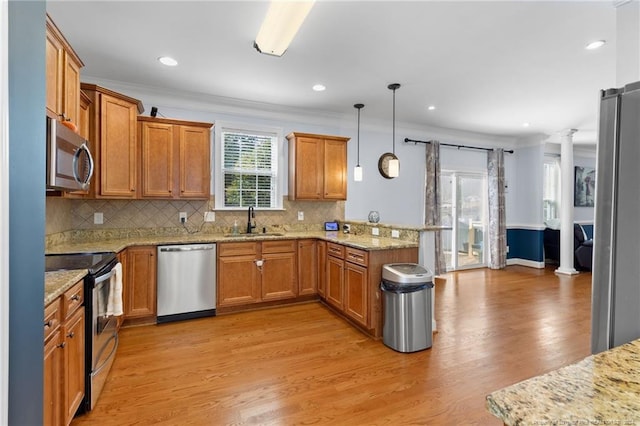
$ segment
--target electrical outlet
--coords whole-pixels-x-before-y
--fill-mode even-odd
[[[94,215],[94,224],[103,224],[104,222],[103,213],[101,212],[95,212]]]
[[[374,227],[372,228],[371,229],[372,235],[377,236],[379,236],[379,228],[375,227]]]
[[[391,237],[394,238],[399,238],[400,236],[400,231],[398,230],[392,230],[391,233]]]
[[[215,220],[215,212],[211,211],[208,211],[204,213],[204,221],[207,222],[214,222]]]
[[[182,223],[186,223],[187,221],[187,213],[185,212],[179,212],[179,221]]]
[[[303,221],[304,219],[304,212],[302,211],[298,211],[297,213],[297,217],[299,221]]]
[[[506,249],[506,253],[509,253],[509,247],[507,244]]]

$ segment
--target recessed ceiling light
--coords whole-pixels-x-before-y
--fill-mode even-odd
[[[166,56],[163,56],[158,58],[158,61],[163,64],[167,66],[177,66],[178,64],[178,62],[174,59],[170,57]]]
[[[315,84],[312,88],[314,91],[319,92],[326,90],[326,87],[324,85],[320,84]]]
[[[603,46],[606,42],[605,40],[599,40],[589,43],[585,48],[588,50],[594,50],[599,48]]]
[[[437,108],[433,105],[429,105],[431,106],[428,106],[428,110],[431,111],[435,110]]]
[[[529,127],[530,125],[530,123],[526,122],[525,122],[521,125],[524,127]]]

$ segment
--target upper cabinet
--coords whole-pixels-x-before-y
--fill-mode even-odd
[[[300,133],[292,133],[287,136],[289,143],[289,200],[346,200],[347,190],[347,143],[350,139],[345,137]]]
[[[88,109],[89,132],[88,137],[95,164],[95,170],[91,185],[91,196],[98,198],[110,198],[133,199],[137,198],[138,191],[137,184],[137,138],[136,123],[137,115],[145,110],[140,101],[93,84],[82,83],[81,88],[90,100]]]
[[[140,142],[141,160],[140,185],[142,198],[159,198],[166,199],[173,198],[208,199],[210,191],[210,130],[213,124],[151,117],[138,116],[138,133]]]
[[[59,117],[66,120],[70,120],[77,125],[79,121],[80,111],[80,68],[84,65],[50,17],[47,14],[46,19],[46,105],[47,115],[55,118]]]

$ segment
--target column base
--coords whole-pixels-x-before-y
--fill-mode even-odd
[[[573,268],[566,268],[560,267],[554,271],[555,273],[556,274],[569,275],[573,275],[580,274],[578,273],[580,272]]]

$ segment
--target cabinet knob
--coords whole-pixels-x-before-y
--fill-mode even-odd
[[[44,327],[50,328],[52,325],[52,321],[50,320],[44,323]]]
[[[135,188],[131,188],[131,192],[135,192]]]
[[[76,294],[72,296],[71,299],[71,300],[76,301],[78,301],[80,298],[78,294]]]
[[[67,345],[65,344],[67,343],[63,342],[58,345],[56,346],[59,348],[63,348]]]
[[[70,332],[67,336],[67,337],[72,338],[74,338],[75,334],[74,332]]]

